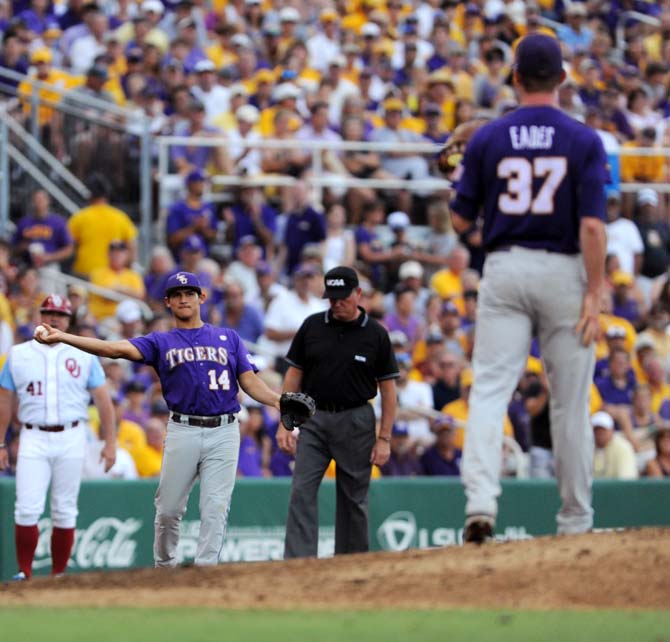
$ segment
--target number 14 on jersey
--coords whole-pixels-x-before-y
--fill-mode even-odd
[[[215,369],[212,369],[207,372],[209,379],[209,390],[230,390],[230,379],[228,370],[223,370],[217,378],[217,373]]]

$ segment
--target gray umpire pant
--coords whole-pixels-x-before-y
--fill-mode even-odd
[[[300,428],[287,520],[284,558],[316,557],[318,546],[318,489],[332,457],[336,463],[336,505],[335,554],[362,552],[368,551],[368,495],[371,471],[370,455],[376,439],[374,410],[369,403],[357,408],[340,412],[317,411],[315,415]]]
[[[196,479],[200,477],[200,527],[195,565],[213,565],[218,563],[223,544],[233,490],[236,478],[240,441],[239,425],[237,420],[214,428],[202,428],[169,421],[158,488],[155,499],[154,559],[156,567],[175,567],[178,562],[177,550],[179,539],[181,520],[186,508],[189,495]]]
[[[501,469],[502,423],[512,394],[525,367],[533,332],[537,333],[550,388],[550,416],[553,447],[561,504],[557,519],[559,533],[587,532],[592,526],[591,490],[593,457],[593,433],[589,418],[589,398],[595,360],[593,347],[584,347],[574,329],[580,317],[586,279],[581,255],[572,256],[514,247],[508,252],[494,252],[487,257],[479,296],[473,364],[474,382],[470,393],[462,472],[467,497],[466,514],[497,515],[497,499],[501,491],[499,479]]]

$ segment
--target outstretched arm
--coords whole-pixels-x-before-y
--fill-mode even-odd
[[[49,332],[44,335],[40,334],[36,334],[34,338],[40,343],[45,344],[65,343],[89,353],[97,356],[115,359],[122,358],[134,361],[141,361],[143,358],[141,353],[133,344],[126,340],[114,341],[107,341],[95,338],[80,336],[60,331],[43,322],[42,326]]]

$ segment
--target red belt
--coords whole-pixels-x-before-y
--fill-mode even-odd
[[[78,426],[79,422],[77,419],[69,424],[63,425],[43,425],[25,424],[26,429],[35,429],[46,432],[61,432],[69,428],[73,428]]]

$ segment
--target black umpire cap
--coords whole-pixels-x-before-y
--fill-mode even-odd
[[[325,291],[323,295],[323,299],[342,299],[348,297],[354,289],[359,286],[359,280],[356,271],[349,267],[343,266],[338,266],[328,271],[324,277]]]

